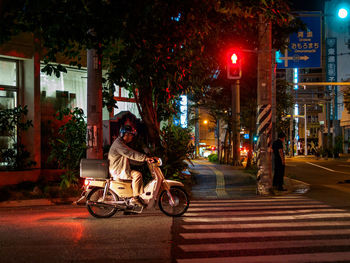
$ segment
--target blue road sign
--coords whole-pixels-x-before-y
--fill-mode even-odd
[[[290,35],[288,48],[282,53],[277,51],[276,58],[277,68],[281,69],[286,68],[317,68],[321,67],[321,14],[318,12],[313,12],[311,13],[299,13],[299,18],[306,24],[307,30],[303,31],[299,31]]]

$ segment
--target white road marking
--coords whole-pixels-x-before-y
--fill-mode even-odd
[[[267,216],[262,213],[260,216],[252,217],[237,216],[233,217],[222,217],[218,218],[212,217],[194,217],[196,218],[188,217],[184,217],[183,220],[185,222],[192,222],[190,223],[199,222],[229,222],[252,221],[273,220],[287,220],[310,219],[320,219],[333,218],[331,219],[338,218],[350,218],[350,213],[338,213],[336,214],[332,213],[328,214],[324,213],[318,214],[293,215],[279,216]]]
[[[200,244],[178,245],[184,252],[191,252],[212,251],[237,250],[260,249],[275,249],[277,250],[281,248],[287,248],[310,247],[337,246],[349,246],[349,240],[347,239],[315,240],[314,239],[310,240],[295,240],[281,241],[283,240],[277,241],[251,242],[229,243]]]
[[[218,224],[212,224],[190,225],[182,225],[182,228],[188,230],[205,230],[226,229],[224,230],[233,229],[240,229],[263,228],[284,228],[289,227],[287,228],[300,227],[308,227],[337,226],[348,226],[350,229],[350,221],[323,221],[317,222],[289,222],[285,223],[281,222],[273,223],[248,223]]]
[[[251,210],[257,210],[278,209],[297,209],[313,207],[314,208],[330,208],[330,206],[325,204],[307,204],[303,205],[279,205],[271,206],[267,205],[261,206],[232,206],[228,206],[212,207],[198,206],[190,207],[187,212],[206,211],[214,211],[223,210],[227,211],[242,210],[246,210],[244,211]]]
[[[206,212],[199,213],[193,212],[188,212],[186,213],[186,217],[211,216],[234,216],[232,215],[241,216],[245,216],[243,215],[252,216],[260,216],[262,212],[260,211],[212,211],[208,211]],[[309,209],[291,210],[287,210],[283,211],[279,210],[271,211],[263,211],[264,215],[285,214],[291,215],[295,214],[296,215],[305,213],[328,212],[335,212],[333,213],[340,212],[344,212],[344,210],[331,208],[326,208],[328,209]]]
[[[206,201],[195,200],[191,201],[191,205],[202,206],[218,206],[233,205],[237,204],[242,206],[244,205],[264,203],[273,205],[277,203],[286,204],[284,203],[288,202],[288,204],[305,204],[306,201],[309,204],[323,204],[322,202],[316,201],[311,201],[307,199],[282,199],[273,198],[269,199],[265,199],[247,200],[204,200]]]
[[[309,229],[307,230],[295,230],[261,231],[239,232],[222,232],[200,233],[181,233],[180,236],[185,239],[191,240],[196,239],[211,239],[234,238],[248,238],[255,237],[259,236],[259,238],[274,237],[286,237],[301,236],[305,237],[312,236],[326,236],[330,235],[334,236],[339,235],[350,235],[350,229],[343,229],[317,230]]]
[[[350,252],[331,252],[329,253],[319,253],[315,254],[311,253],[298,254],[268,255],[253,256],[233,257],[202,258],[186,259],[178,259],[177,262],[180,263],[233,263],[231,262],[238,263],[260,263],[264,262],[273,263],[279,263],[283,262],[294,263],[324,262],[328,262],[349,261],[350,259]]]
[[[346,167],[350,167],[350,165],[336,165],[339,166]]]
[[[327,170],[333,172],[337,172],[335,170],[324,167],[316,164],[314,164],[310,162],[305,162],[307,163],[314,166]]]
[[[203,200],[195,200],[187,213],[182,219],[181,230],[179,236],[186,241],[178,244],[179,252],[186,259],[176,259],[177,263],[259,263],[263,262],[274,263],[286,262],[291,263],[322,262],[334,262],[343,261],[350,262],[350,252],[348,248],[350,244],[348,237],[350,233],[350,213],[346,210],[332,207],[320,202],[305,198],[288,197],[286,196],[280,199],[276,198],[233,200],[215,200],[211,201]],[[325,251],[332,247],[337,248],[345,252],[320,252]],[[269,250],[268,255],[263,255],[260,251]],[[220,256],[226,254],[227,258]],[[213,238],[217,242],[211,242]]]

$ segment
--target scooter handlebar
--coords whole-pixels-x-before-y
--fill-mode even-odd
[[[157,166],[161,166],[162,165],[162,161],[161,158],[155,157],[150,157],[152,158],[148,158],[147,161],[148,163],[153,164]]]

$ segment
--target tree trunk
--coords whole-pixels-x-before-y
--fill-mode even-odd
[[[158,122],[157,115],[157,110],[155,104],[153,103],[152,96],[152,88],[146,89],[145,88],[141,90],[144,91],[137,96],[137,102],[139,105],[139,109],[141,117],[147,128],[147,130],[151,146],[151,147],[153,151],[161,145],[160,138],[160,123]]]

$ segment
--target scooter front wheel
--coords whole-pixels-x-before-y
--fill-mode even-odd
[[[161,211],[168,216],[177,217],[183,215],[187,210],[189,206],[189,199],[188,195],[184,189],[183,188],[174,186],[170,188],[169,193],[165,190],[161,192],[159,199],[158,204]]]
[[[102,201],[99,205],[100,199],[101,201],[103,197],[104,189],[103,188],[93,188],[87,197],[87,208],[90,214],[95,217],[100,218],[108,218],[113,216],[118,210],[118,209],[112,206],[104,205],[103,205]],[[105,197],[104,201],[111,202],[115,202],[119,200],[118,196],[113,192],[114,191],[109,190]]]

